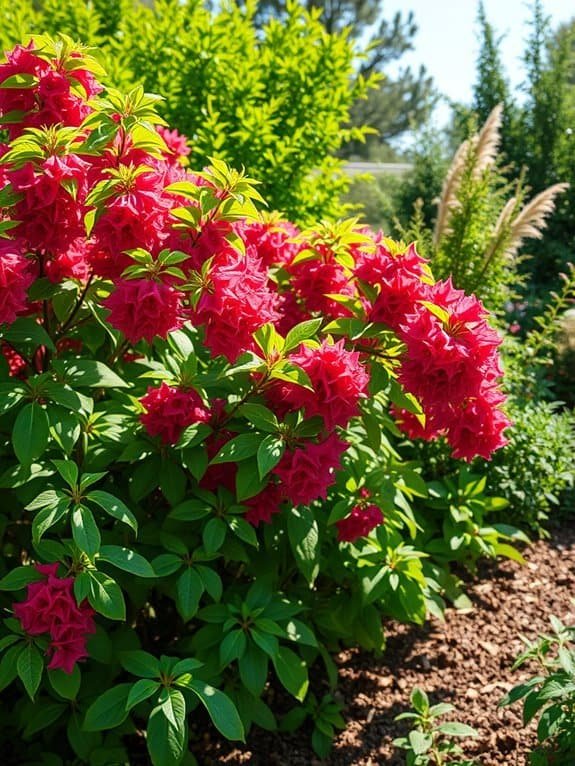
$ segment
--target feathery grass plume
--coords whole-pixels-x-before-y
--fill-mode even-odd
[[[512,223],[509,243],[506,248],[506,254],[510,257],[514,256],[524,240],[530,238],[541,239],[543,230],[547,224],[547,217],[552,214],[555,209],[555,200],[558,195],[566,191],[569,187],[569,183],[557,183],[544,190],[523,207]]]
[[[500,131],[502,119],[503,105],[499,103],[492,111],[481,130],[460,145],[455,155],[446,177],[438,204],[438,212],[433,237],[433,246],[438,247],[440,240],[448,231],[448,224],[452,213],[459,204],[457,194],[466,168],[471,167],[471,174],[473,178],[479,178],[484,171],[495,163],[500,139]]]
[[[463,142],[459,147],[448,170],[442,189],[441,195],[438,201],[438,208],[436,221],[433,236],[433,245],[437,247],[443,235],[446,231],[449,218],[453,209],[458,203],[456,194],[459,187],[472,145],[473,137]]]
[[[500,103],[494,107],[478,135],[477,134],[475,146],[476,161],[473,170],[473,177],[478,178],[487,168],[492,166],[496,160],[501,136],[500,131],[502,122],[503,110],[503,104]]]

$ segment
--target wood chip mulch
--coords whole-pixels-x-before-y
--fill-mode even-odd
[[[212,747],[205,764],[272,766],[404,766],[406,756],[392,747],[392,739],[406,733],[405,722],[394,724],[393,717],[409,708],[409,695],[415,685],[425,689],[434,703],[442,701],[454,704],[458,710],[451,718],[475,727],[480,737],[462,742],[467,757],[473,757],[482,765],[526,766],[527,754],[535,742],[534,726],[522,729],[520,705],[503,709],[497,709],[498,700],[514,685],[530,675],[524,668],[511,673],[511,665],[523,646],[519,634],[533,640],[538,633],[549,631],[549,615],[554,614],[569,624],[575,623],[575,521],[571,520],[552,532],[550,539],[538,541],[523,552],[528,564],[524,566],[510,560],[483,565],[477,578],[470,583],[467,591],[475,608],[467,614],[448,609],[445,623],[434,621],[422,627],[387,624],[387,649],[380,659],[359,651],[344,651],[339,655],[340,683],[338,694],[343,702],[347,728],[338,737],[331,755],[326,761],[320,761],[309,746],[309,733],[302,731],[289,735],[253,730],[246,746],[232,750],[223,745]]]

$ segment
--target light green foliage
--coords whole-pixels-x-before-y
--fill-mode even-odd
[[[564,625],[558,618],[551,616],[552,633],[539,635],[535,642],[522,638],[528,648],[514,661],[513,670],[527,665],[531,670],[530,677],[512,688],[500,702],[500,706],[509,706],[521,700],[523,705],[523,723],[526,727],[531,721],[537,721],[537,738],[540,745],[529,755],[529,765],[534,766],[571,763],[575,750],[575,627]],[[535,675],[532,669],[535,665]]]
[[[415,687],[412,692],[410,699],[413,712],[402,713],[395,718],[396,721],[407,720],[411,721],[413,727],[407,736],[396,739],[393,744],[406,752],[406,766],[474,766],[476,762],[462,757],[463,751],[455,738],[477,737],[476,730],[467,725],[451,721],[442,722],[438,720],[445,715],[454,711],[453,705],[446,703],[431,705],[427,694],[422,689]]]
[[[46,0],[37,4],[27,0],[17,4],[0,1],[1,43],[4,50],[30,32],[65,33],[90,44],[99,44],[110,84],[124,89],[140,82],[148,92],[162,93],[164,100],[159,106],[160,115],[192,141],[194,167],[206,165],[210,157],[220,158],[260,179],[262,195],[272,209],[279,209],[297,222],[342,215],[341,195],[349,188],[349,180],[341,171],[341,162],[333,157],[346,140],[362,138],[362,128],[346,129],[352,104],[367,92],[366,79],[354,75],[354,52],[346,31],[327,33],[315,12],[307,13],[294,3],[289,5],[284,19],[271,18],[260,31],[254,23],[254,3],[242,8],[229,1],[212,13],[197,1],[158,0],[152,7],[136,2],[86,2],[82,0]]]

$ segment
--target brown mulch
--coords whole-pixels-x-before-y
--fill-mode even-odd
[[[346,730],[339,735],[330,757],[322,763],[309,747],[309,732],[284,735],[253,730],[245,747],[220,752],[205,761],[209,764],[264,766],[404,766],[406,757],[392,747],[392,738],[405,734],[405,723],[394,723],[393,717],[409,708],[409,695],[414,686],[425,688],[433,702],[445,701],[454,704],[458,711],[451,717],[473,726],[480,732],[477,739],[464,741],[465,754],[484,765],[525,766],[529,750],[535,743],[534,728],[522,729],[520,705],[498,710],[497,703],[510,688],[529,675],[524,669],[512,673],[510,667],[522,646],[519,633],[533,640],[539,631],[549,631],[549,615],[553,614],[575,625],[575,523],[571,521],[551,533],[551,540],[539,541],[525,551],[526,567],[510,560],[483,565],[478,578],[470,583],[468,593],[474,605],[473,611],[464,614],[449,609],[445,623],[434,621],[423,627],[391,624],[387,626],[387,649],[381,658],[357,651],[342,652],[338,659],[340,674],[339,693],[345,706]]]

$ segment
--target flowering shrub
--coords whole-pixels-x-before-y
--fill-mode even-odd
[[[455,590],[447,551],[436,557],[425,523],[426,484],[416,464],[402,462],[393,445],[402,434],[446,439],[459,458],[487,457],[505,443],[497,337],[479,301],[434,278],[417,251],[346,221],[305,231],[260,210],[262,201],[253,181],[216,160],[201,172],[189,170],[186,140],[166,127],[155,111],[156,98],[137,88],[125,95],[97,84],[101,71],[92,55],[63,38],[40,37],[11,51],[0,68],[0,120],[11,141],[2,147],[0,327],[3,357],[0,408],[0,483],[4,619],[0,631],[0,683],[12,721],[29,744],[32,761],[45,741],[64,758],[97,763],[123,762],[144,745],[154,766],[190,762],[188,718],[201,702],[223,737],[240,740],[251,725],[276,726],[265,692],[273,676],[300,703],[308,695],[308,666],[321,658],[333,683],[334,667],[327,650],[343,640],[378,650],[384,646],[381,613],[421,622]],[[511,528],[474,527],[477,487],[467,492],[470,530],[451,550],[472,539],[478,555],[502,553]]]

